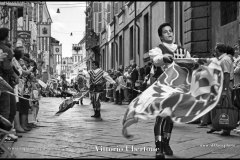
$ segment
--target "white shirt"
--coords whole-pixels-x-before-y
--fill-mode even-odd
[[[20,74],[21,77],[23,70],[21,66],[17,60],[16,60],[14,56],[12,59],[12,65],[17,69]]]
[[[163,66],[167,64],[163,62],[163,55],[162,50],[158,47],[154,47],[156,48],[151,49],[149,52],[150,59],[152,59],[154,64],[157,66]],[[163,45],[169,49],[170,51],[174,52],[178,47],[179,46],[173,43],[172,44],[164,43],[163,41]],[[191,56],[189,52],[187,50],[186,52],[186,58],[190,58]]]

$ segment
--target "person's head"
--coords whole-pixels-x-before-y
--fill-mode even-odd
[[[96,69],[99,68],[99,62],[97,61],[93,61],[92,64],[92,69]]]
[[[128,68],[128,69],[129,74],[132,70],[132,68],[131,64]]]
[[[0,28],[0,41],[4,42],[8,42],[9,33],[9,29],[7,28]]]
[[[23,50],[18,49],[17,47],[14,51],[14,56],[16,60],[19,60],[24,57],[22,56],[24,55],[22,51]]]
[[[124,71],[127,72],[128,71],[128,67],[129,66],[125,67]]]
[[[226,45],[222,43],[217,43],[215,47],[215,53],[217,57],[221,56],[222,54],[226,53]]]
[[[234,56],[237,57],[238,57],[240,52],[239,53],[239,48],[238,44],[235,44],[234,47]]]
[[[232,56],[234,56],[235,53],[234,48],[228,45],[227,47],[226,45],[226,53]]]
[[[134,63],[132,66],[132,69],[136,68],[137,66],[138,65]]]
[[[162,42],[169,43],[169,44],[173,43],[174,38],[173,29],[171,25],[169,24],[171,23],[164,23],[160,25],[158,29],[158,33],[159,37]]]

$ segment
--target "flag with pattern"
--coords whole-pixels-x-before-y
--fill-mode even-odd
[[[198,58],[190,58],[188,59],[175,59],[174,61],[155,82],[137,97],[130,103],[128,108],[125,113],[122,124],[123,124],[122,133],[125,138],[130,136],[127,131],[127,128],[131,125],[138,122],[139,118],[144,120],[158,116],[164,117],[171,116],[174,122],[185,123],[189,123],[194,121],[198,119],[213,109],[219,101],[223,86],[223,73],[219,62],[216,58],[200,59],[206,62],[200,65]]]
[[[66,99],[60,104],[59,109],[55,114],[55,116],[59,116],[60,115],[71,108],[76,104],[78,104],[76,103],[90,91],[82,91],[80,92],[79,92],[75,94],[71,97],[68,99]]]

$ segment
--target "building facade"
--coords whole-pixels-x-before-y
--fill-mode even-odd
[[[87,15],[86,22],[86,35],[90,36],[86,41],[86,46],[87,54],[91,54],[89,50],[93,51],[93,47],[96,52],[93,52],[93,59],[100,60],[101,66],[104,70],[113,69],[117,69],[135,63],[141,67],[143,67],[150,59],[148,55],[149,50],[157,46],[161,43],[157,33],[159,25],[165,22],[172,24],[175,35],[175,43],[184,47],[190,52],[192,56],[199,57],[209,57],[212,53],[213,48],[218,41],[232,46],[239,43],[239,2],[223,2],[207,1],[203,2],[199,1],[194,2],[162,1],[148,1],[144,2],[138,1],[121,1],[117,2],[109,1],[104,2],[98,1],[93,1],[88,3],[86,14]],[[99,38],[96,41],[90,33],[91,29]],[[98,45],[91,45],[92,43]]]
[[[77,76],[79,71],[82,70],[87,70],[86,60],[86,56],[85,41],[85,37],[77,44],[73,44],[72,47],[72,55],[73,63],[72,70],[71,79],[75,79]]]
[[[72,77],[71,76],[73,72],[72,70],[73,62],[73,58],[71,57],[63,57],[62,59],[62,63],[61,68],[62,66],[61,71],[61,75],[65,75],[66,76],[66,80],[69,82],[70,82]]]
[[[2,1],[0,4],[0,27],[6,27],[10,29],[10,36],[9,40],[13,47],[14,48],[20,46],[24,47],[24,53],[29,54],[31,59],[33,59],[37,63],[38,67],[38,74],[37,78],[39,78],[46,82],[50,76],[49,73],[50,73],[49,56],[51,55],[50,50],[49,40],[51,35],[51,25],[52,21],[45,1],[35,1],[37,2],[31,1]]]
[[[56,38],[51,37],[50,50],[51,53],[53,53],[50,59],[50,65],[52,69],[52,78],[59,79],[60,79],[61,74],[62,58],[62,44],[59,43],[61,42],[55,39]]]

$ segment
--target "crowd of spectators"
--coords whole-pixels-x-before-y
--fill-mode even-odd
[[[9,36],[9,29],[5,28],[0,28],[0,55],[7,53],[5,57],[1,56],[0,61],[0,76],[14,89],[14,93],[10,94],[5,92],[0,93],[0,105],[1,103],[0,111],[0,115],[9,121],[13,126],[9,133],[10,133],[5,139],[5,141],[17,141],[18,137],[22,137],[22,133],[25,133],[31,131],[31,129],[37,127],[37,116],[39,108],[40,90],[40,86],[37,81],[37,65],[35,61],[31,59],[29,54],[24,53],[23,47],[14,47],[10,44],[8,40]],[[1,134],[0,138],[4,138]]]

